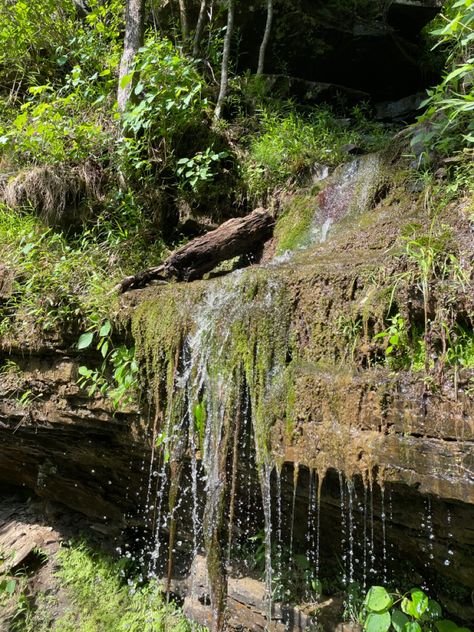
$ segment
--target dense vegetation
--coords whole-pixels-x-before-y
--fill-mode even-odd
[[[273,193],[303,184],[316,163],[331,167],[348,158],[344,148],[350,143],[370,152],[384,144],[389,135],[388,128],[371,123],[369,106],[336,111],[328,106],[301,108],[297,103],[274,100],[261,77],[231,76],[225,119],[213,125],[214,77],[219,75],[222,57],[219,15],[207,26],[208,38],[202,58],[194,59],[187,53],[188,47],[174,31],[162,32],[156,18],[147,25],[145,40],[133,64],[134,92],[121,119],[116,107],[117,79],[125,25],[123,2],[91,0],[84,15],[71,0],[18,2],[12,0],[0,6],[0,135],[2,183],[1,244],[5,263],[15,268],[14,293],[3,309],[2,332],[20,321],[23,327],[50,329],[52,324],[83,328],[97,327],[110,311],[110,300],[102,301],[120,277],[159,261],[168,248],[183,240],[187,217],[200,224],[214,223],[272,200]],[[447,73],[440,85],[429,93],[428,107],[414,133],[413,146],[424,170],[433,174],[441,158],[455,155],[452,188],[467,189],[472,181],[472,163],[468,148],[472,141],[472,5],[466,0],[454,3],[433,33],[448,53]]]
[[[262,73],[239,72],[238,36],[223,27],[234,3],[222,3],[201,32],[190,27],[189,16],[181,14],[180,24],[151,2],[142,43],[132,61],[131,70],[118,80],[127,24],[123,0],[89,0],[87,7],[69,0],[5,0],[0,6],[0,245],[2,285],[6,289],[0,305],[0,333],[4,345],[58,338],[79,351],[92,347],[103,364],[94,369],[81,365],[79,382],[89,393],[109,393],[116,408],[127,403],[138,369],[129,340],[113,340],[119,326],[116,284],[126,275],[160,262],[175,246],[230,217],[244,214],[261,204],[274,209],[277,218],[277,255],[303,245],[313,212],[308,202],[319,190],[313,179],[321,168],[332,169],[351,158],[350,152],[375,152],[388,147],[396,133],[404,144],[411,171],[403,176],[426,201],[432,223],[428,232],[416,224],[405,227],[399,256],[406,268],[395,280],[383,328],[372,336],[378,360],[394,370],[430,371],[433,340],[443,341],[443,362],[450,367],[474,366],[472,321],[459,323],[449,311],[431,322],[428,310],[433,286],[451,282],[453,294],[469,292],[468,280],[449,230],[438,220],[446,207],[474,189],[474,3],[470,0],[451,1],[427,31],[427,39],[446,63],[441,83],[429,90],[419,120],[400,134],[400,126],[373,121],[373,104],[336,102],[313,105],[276,97]],[[149,612],[164,626],[187,630],[187,625],[152,587],[125,587],[116,564],[94,558],[85,548],[71,548],[60,555],[59,577],[73,594],[74,610],[56,622],[54,629],[27,610],[22,615],[23,630],[158,630]],[[396,292],[405,282],[421,287],[425,322],[409,329],[405,316],[391,310]],[[338,324],[340,338],[354,356],[364,328],[362,319],[348,316]],[[129,88],[129,95],[122,112],[117,104],[117,91]],[[241,332],[241,345],[254,343],[250,326]],[[304,188],[281,213],[281,199]],[[162,349],[175,342],[162,327]],[[260,337],[265,324],[264,315],[254,328]],[[418,632],[415,613],[408,631]],[[356,3],[359,13],[372,3]],[[175,314],[170,315],[170,329],[176,329]],[[474,222],[472,199],[468,212]]]

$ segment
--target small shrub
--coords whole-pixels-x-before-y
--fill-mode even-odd
[[[23,83],[29,84],[53,77],[58,71],[54,51],[57,46],[66,46],[74,34],[74,4],[67,0],[6,0],[0,3],[0,90],[19,92]],[[41,68],[38,62],[41,58]]]
[[[122,157],[124,168],[135,178],[143,178],[170,170],[172,178],[176,173],[176,166],[174,160],[174,148],[189,127],[201,121],[206,109],[206,100],[202,98],[203,80],[197,70],[196,62],[187,58],[168,40],[151,34],[137,56],[133,72],[124,78],[124,82],[132,81],[133,73],[138,73],[139,78],[134,90],[134,98],[130,99],[124,116],[125,134],[119,144],[119,152]]]
[[[89,317],[98,313],[106,313],[113,308],[113,301],[109,295],[114,277],[108,268],[108,257],[97,245],[81,243],[82,245],[68,243],[65,237],[47,228],[33,215],[15,213],[0,204],[0,255],[5,265],[15,271],[15,277],[12,294],[3,307],[3,318],[13,327],[25,327],[48,331],[64,328],[82,321],[87,322]],[[115,279],[120,273],[119,268],[115,273]]]
[[[98,392],[109,397],[115,409],[123,408],[132,403],[137,392],[138,366],[135,356],[135,349],[122,345],[115,347],[112,338],[112,326],[110,320],[106,319],[101,325],[99,329],[86,332],[80,336],[77,346],[79,351],[90,347],[96,340],[96,348],[104,359],[99,369],[91,369],[86,366],[79,366],[79,374],[78,385],[87,389],[89,398]]]
[[[113,132],[108,123],[107,107],[95,105],[82,94],[84,85],[90,81],[89,77],[82,78],[82,69],[78,66],[73,69],[68,81],[61,91],[54,90],[48,85],[30,89],[31,93],[29,98],[21,107],[20,113],[11,121],[7,121],[0,125],[0,142],[3,147],[3,152],[11,156],[17,164],[76,164],[92,159],[98,161],[103,160],[105,151],[112,143]]]
[[[409,365],[409,341],[405,319],[399,314],[390,318],[388,327],[374,336],[374,340],[383,339],[387,342],[384,349],[385,356],[389,364],[393,368],[400,368]]]

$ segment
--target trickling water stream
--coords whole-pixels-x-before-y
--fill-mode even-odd
[[[321,579],[340,572],[341,587],[348,588],[358,581],[364,590],[378,581],[384,583],[390,580],[393,544],[390,539],[393,522],[392,494],[389,487],[378,485],[371,469],[365,478],[347,476],[342,467],[326,481],[327,461],[313,461],[310,467],[285,463],[285,455],[273,451],[273,431],[283,419],[294,432],[291,404],[298,395],[293,389],[294,353],[294,333],[291,320],[292,307],[281,262],[253,271],[238,271],[209,283],[194,284],[182,295],[173,288],[164,289],[154,304],[147,302],[136,309],[133,333],[146,368],[150,408],[156,412],[150,433],[151,452],[144,489],[144,527],[151,535],[140,555],[151,577],[164,577],[169,591],[173,575],[191,573],[190,594],[195,595],[194,561],[204,552],[206,559],[213,628],[220,631],[224,624],[228,577],[233,573],[263,574],[266,593],[264,608],[268,625],[280,616],[274,606],[275,599],[316,601]],[[319,197],[310,239],[324,242],[332,225],[356,207],[358,212],[364,210],[374,192],[370,176],[376,168],[376,156],[357,160],[342,168],[339,181],[330,185]],[[427,501],[423,526],[430,549],[426,567],[433,558],[434,530],[430,497]],[[305,588],[287,586],[297,574],[304,574]],[[191,527],[187,539],[183,535],[183,523]],[[444,564],[451,564],[452,547]]]

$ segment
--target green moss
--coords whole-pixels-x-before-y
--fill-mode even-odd
[[[20,617],[14,628],[19,632],[45,632],[49,629],[53,632],[118,632],[130,630],[139,630],[143,632],[169,631],[188,632],[196,627],[190,625],[173,604],[167,604],[156,583],[141,584],[130,578],[126,583],[125,578],[128,574],[126,566],[123,560],[117,562],[106,556],[95,554],[83,544],[74,544],[69,548],[63,549],[58,556],[57,580],[63,591],[60,603],[55,594],[37,596],[36,607],[28,610],[24,619]],[[56,619],[58,609],[62,614]],[[67,605],[64,609],[64,601]]]
[[[316,204],[314,196],[306,195],[301,195],[293,198],[277,221],[274,233],[276,241],[276,250],[277,256],[287,251],[292,251],[305,245],[309,242],[311,224],[314,216]]]
[[[222,424],[232,422],[237,407],[241,406],[242,393],[248,390],[252,412],[257,453],[261,461],[269,453],[270,430],[275,420],[285,418],[288,397],[287,358],[290,345],[291,305],[287,288],[283,281],[271,277],[266,270],[260,269],[225,279],[217,280],[205,287],[201,282],[186,286],[170,286],[161,291],[158,296],[141,304],[134,313],[132,331],[136,342],[137,354],[145,373],[144,379],[149,384],[154,405],[161,414],[167,435],[173,437],[175,429],[189,410],[200,410],[205,400],[205,436],[209,438],[222,432]]]

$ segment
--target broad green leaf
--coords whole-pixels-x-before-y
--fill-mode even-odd
[[[403,632],[422,632],[422,630],[418,622],[414,621],[408,621],[405,625],[403,629]]]
[[[468,63],[457,68],[448,74],[444,79],[444,83],[448,83],[460,75],[469,73],[472,69],[472,68]]]
[[[364,602],[368,610],[372,612],[379,613],[388,610],[392,606],[393,602],[392,598],[385,588],[378,586],[374,586],[370,588],[367,594]]]
[[[100,351],[103,358],[105,359],[107,355],[109,347],[109,341],[108,343],[107,339],[101,347]]]
[[[313,579],[311,582],[311,586],[313,591],[321,596],[323,588],[322,583],[321,581],[317,579]]]
[[[365,622],[364,627],[365,632],[388,632],[391,624],[391,617],[389,612],[384,612],[382,613],[370,612]]]
[[[410,616],[415,616],[415,608],[413,603],[412,600],[407,597],[404,597],[401,602],[401,610],[406,614]]]
[[[78,350],[84,349],[90,346],[93,340],[94,336],[95,335],[91,332],[86,332],[80,336],[77,346]]]
[[[106,320],[102,326],[99,332],[99,336],[102,338],[107,336],[110,334],[111,330],[111,324],[109,320]]]
[[[410,591],[413,604],[415,609],[415,613],[417,613],[413,615],[417,618],[420,618],[424,613],[428,607],[429,599],[427,595],[421,590],[417,589],[413,589]]]
[[[396,632],[403,632],[403,627],[404,629],[405,624],[409,622],[409,618],[402,611],[396,608],[392,612],[392,624]]]

